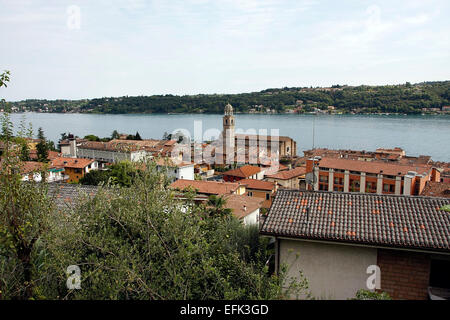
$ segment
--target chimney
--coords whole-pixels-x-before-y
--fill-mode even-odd
[[[75,139],[72,135],[72,138],[69,139],[70,149],[70,156],[73,157],[77,157],[77,152],[76,137]]]

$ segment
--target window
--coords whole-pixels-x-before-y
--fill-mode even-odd
[[[432,259],[431,262],[430,271],[430,275],[429,286],[434,287],[450,289],[450,278],[448,275],[448,273],[450,269],[450,260],[438,260]]]
[[[248,196],[252,197],[253,195],[253,193],[252,192],[248,192]]]
[[[270,194],[266,193],[266,200],[270,200]]]

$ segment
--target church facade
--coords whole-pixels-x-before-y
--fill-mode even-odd
[[[296,156],[297,146],[296,141],[289,137],[283,136],[276,136],[256,134],[236,133],[235,127],[236,121],[231,104],[226,104],[223,120],[223,128],[221,136],[216,142],[216,161],[226,164],[239,163],[265,165],[270,165],[275,162],[277,163],[281,158],[291,158]]]

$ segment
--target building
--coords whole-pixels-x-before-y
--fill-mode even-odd
[[[64,168],[65,173],[68,177],[67,182],[71,183],[72,182],[79,182],[79,180],[92,170],[98,170],[98,164],[95,160],[79,158],[74,158],[58,157],[51,161],[52,166],[58,168]]]
[[[298,167],[293,169],[281,171],[275,174],[271,175],[266,175],[265,180],[273,182],[278,184],[281,188],[292,189],[297,189],[297,190],[301,189],[305,190],[306,187],[305,182],[306,167]]]
[[[64,168],[60,168],[50,165],[39,162],[30,161],[26,161],[21,163],[20,169],[20,173],[22,177],[22,181],[30,181],[41,182],[45,177],[45,182],[61,182],[67,180],[67,178],[65,175]]]
[[[249,163],[254,164],[264,163],[268,161],[277,161],[281,158],[288,158],[295,157],[297,148],[296,143],[293,139],[283,136],[278,136],[262,135],[247,133],[236,133],[235,127],[236,123],[233,108],[230,104],[226,104],[223,120],[223,130],[219,139],[213,143],[216,163],[221,164],[241,163],[245,164]]]
[[[79,144],[76,148],[76,156],[82,158],[86,158],[95,160],[101,163],[113,163],[123,161],[127,161],[136,162],[145,160],[148,154],[144,147],[133,143],[133,144],[120,140],[113,140],[108,142],[89,141]]]
[[[243,179],[238,182],[246,186],[246,196],[253,197],[263,199],[262,207],[267,209],[271,207],[273,197],[275,196],[277,189],[277,184],[273,182],[259,180],[253,179]]]
[[[339,158],[356,160],[367,161],[380,160],[406,165],[424,165],[431,164],[431,156],[421,155],[417,157],[413,156],[408,156],[402,148],[396,147],[394,148],[379,148],[374,151],[344,149],[337,149],[318,148],[304,151],[305,160],[316,157],[329,158]]]
[[[223,180],[227,182],[235,182],[244,179],[256,179],[260,180],[264,178],[264,171],[260,170],[262,169],[256,166],[246,165],[235,169],[229,170],[223,173]]]
[[[156,167],[158,171],[162,171],[166,174],[168,178],[172,180],[172,181],[181,179],[186,180],[194,180],[194,163],[189,163],[181,162],[177,163],[173,162],[170,158],[158,158],[156,161]]]
[[[316,157],[306,161],[306,173],[311,175],[311,180],[312,184],[308,187],[314,190],[369,193],[405,195],[419,195],[422,191],[427,181],[440,181],[440,170],[430,165],[406,165],[376,160],[366,161],[338,158],[326,158]]]
[[[450,296],[450,283],[448,275],[450,268],[450,214],[441,208],[450,203],[450,199],[440,198],[311,191],[278,190],[270,211],[261,229],[261,235],[274,237],[276,250],[275,263],[277,271],[281,264],[288,264],[288,276],[298,277],[299,270],[304,273],[314,297],[330,299],[346,299],[354,297],[359,289],[374,289],[366,287],[371,272],[367,271],[378,266],[379,290],[386,292],[394,299],[429,299],[429,291]]]
[[[218,182],[212,181],[190,180],[185,180],[181,179],[173,182],[170,186],[171,188],[176,190],[185,191],[190,189],[196,191],[198,194],[223,196],[224,195],[231,194],[244,195],[246,191],[245,185],[237,183]]]
[[[225,202],[225,208],[231,209],[233,215],[240,220],[241,220],[244,225],[259,225],[260,209],[263,204],[264,200],[259,198],[250,198],[242,195],[230,194],[224,196]]]

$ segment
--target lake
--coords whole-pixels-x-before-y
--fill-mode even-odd
[[[252,129],[257,130],[266,129],[270,135],[270,129],[278,129],[280,135],[289,136],[297,141],[297,154],[302,155],[302,151],[313,147],[313,126],[314,128],[314,143],[316,147],[355,149],[360,150],[374,150],[379,147],[400,147],[406,150],[408,155],[431,155],[433,160],[450,162],[450,115],[426,115],[422,116],[400,115],[305,115],[283,114],[270,115],[256,114],[236,114],[236,130],[240,129],[245,130]],[[178,129],[184,129],[194,134],[194,123],[201,124],[201,135],[205,140],[215,136],[222,127],[222,115],[200,114],[134,114],[120,115],[78,114],[34,113],[17,113],[12,115],[13,124],[17,127],[23,117],[27,122],[31,122],[36,134],[38,127],[42,127],[47,138],[57,143],[62,132],[69,132],[82,137],[88,134],[92,134],[102,137],[110,136],[114,129],[122,133],[130,133],[135,134],[137,130],[142,138],[162,139],[164,132],[171,133]]]

